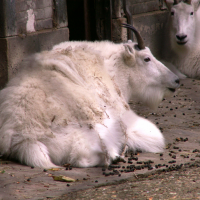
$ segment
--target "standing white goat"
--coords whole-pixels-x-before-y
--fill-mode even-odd
[[[168,35],[165,40],[166,44],[165,48],[163,48],[164,56],[164,60],[170,63],[164,63],[175,73],[181,78],[184,78],[183,74],[189,77],[194,78],[200,78],[200,17],[199,0],[165,0],[167,6],[170,12],[169,13],[167,31],[169,31]],[[178,72],[179,69],[181,73]]]
[[[138,149],[151,152],[159,152],[163,150],[164,144],[164,139],[158,128],[154,124],[147,120],[136,115],[130,108],[127,102],[133,97],[141,99],[148,104],[154,107],[161,101],[164,95],[172,93],[178,87],[179,83],[178,77],[153,57],[149,49],[145,47],[141,37],[137,31],[132,27],[124,25],[134,31],[138,39],[138,43],[115,44],[111,42],[96,42],[92,43],[84,42],[67,42],[56,46],[50,51],[41,52],[30,58],[25,60],[19,73],[8,83],[7,87],[0,92],[0,152],[3,156],[11,159],[15,159],[27,165],[45,168],[49,168],[68,163],[78,167],[89,167],[99,165],[108,165],[113,160],[120,156],[127,144],[130,149],[134,150]]]

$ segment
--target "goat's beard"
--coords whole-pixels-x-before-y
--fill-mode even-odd
[[[158,106],[165,96],[168,96],[173,93],[167,90],[169,89],[165,88],[167,89],[163,91],[163,88],[155,87],[155,86],[153,87],[149,87],[146,89],[141,97],[141,101],[146,105],[153,110],[156,110]]]

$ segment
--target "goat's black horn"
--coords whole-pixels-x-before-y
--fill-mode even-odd
[[[138,31],[132,26],[128,24],[122,23],[122,27],[130,29],[133,31],[137,39],[139,49],[142,49],[140,50],[145,49],[145,46],[144,41]]]

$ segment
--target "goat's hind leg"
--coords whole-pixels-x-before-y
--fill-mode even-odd
[[[12,144],[11,152],[10,157],[11,155],[11,158],[19,160],[22,163],[32,167],[48,168],[59,167],[55,165],[51,162],[51,161],[47,147],[42,143],[38,141],[26,139],[20,142],[15,143],[16,141]]]
[[[165,143],[164,138],[160,131],[153,123],[148,120],[141,117],[140,117],[131,111],[126,112],[123,117],[123,122],[126,124],[127,128],[127,138],[128,136],[127,143],[127,144],[131,150],[141,150],[147,152],[154,152],[154,153],[158,152],[162,152],[164,149]]]

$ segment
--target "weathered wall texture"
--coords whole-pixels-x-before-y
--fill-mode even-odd
[[[163,39],[163,37],[165,29],[165,25],[167,20],[168,12],[165,10],[163,10],[163,6],[159,0],[129,0],[129,4],[131,4],[130,9],[130,10],[133,14],[133,24],[139,31],[142,35],[145,41],[146,46],[150,47],[151,50],[154,55],[159,58],[161,55]]]
[[[6,82],[14,75],[17,70],[22,59],[26,56],[39,51],[51,49],[53,45],[54,45],[63,41],[69,40],[69,31],[67,27],[68,23],[67,16],[67,10],[66,1],[60,0],[14,0],[10,1],[6,0],[1,0],[0,3],[0,67],[0,87],[5,86]]]
[[[29,1],[25,0],[20,0],[22,1],[16,1],[16,18],[17,32],[20,33],[32,32],[39,31],[39,30],[53,28],[53,2],[52,0],[48,1],[42,0],[38,0],[32,1],[34,0]]]
[[[159,0],[128,0],[129,7],[130,11],[133,15],[136,15],[141,13],[145,13],[149,12],[156,11],[160,10],[160,7]]]
[[[159,58],[160,56],[161,58],[161,54],[163,46],[162,46],[164,38],[163,39],[165,29],[165,25],[167,16],[168,16],[166,11],[158,11],[154,12],[151,12],[143,14],[134,15],[133,18],[133,23],[134,25],[139,31],[143,37],[145,41],[145,45],[149,47],[154,55]]]
[[[15,74],[19,67],[19,64],[23,58],[33,53],[53,48],[52,46],[63,41],[69,40],[69,33],[66,0],[0,0],[0,82],[0,88],[4,86],[10,78]],[[159,58],[162,51],[162,47],[165,23],[167,19],[167,11],[163,9],[162,4],[163,0],[126,0],[129,9],[132,16],[133,25],[137,28],[144,38],[146,44],[152,51],[155,56]],[[95,4],[96,32],[98,36],[99,40],[108,39],[107,35],[115,42],[127,41],[127,29],[121,27],[121,23],[127,23],[127,17],[124,11],[124,7],[123,0],[112,0],[112,5],[110,5],[111,13],[105,5],[109,7],[109,0],[87,0],[87,3]],[[75,4],[80,1],[73,0]],[[79,16],[77,12],[75,17]]]
[[[161,55],[163,39],[164,32],[165,28],[165,24],[167,20],[167,16],[168,12],[167,10],[163,10],[163,6],[159,0],[128,0],[127,3],[129,7],[129,9],[132,15],[133,25],[134,27],[138,29],[145,41],[145,45],[148,46],[156,57],[160,57]],[[127,39],[127,30],[123,28],[120,28],[122,22],[123,23],[127,23],[127,18],[123,10],[123,1],[121,0],[116,0],[113,6],[112,21],[112,33],[113,31],[112,37],[113,41],[119,42],[128,40]]]

